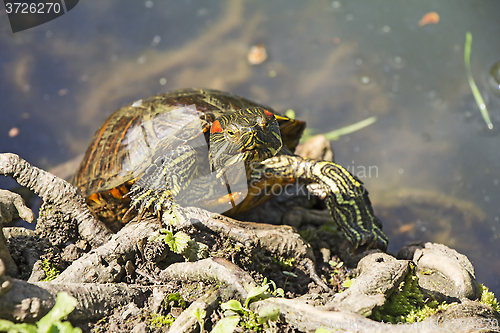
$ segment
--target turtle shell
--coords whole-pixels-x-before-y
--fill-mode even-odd
[[[114,112],[103,124],[95,134],[80,166],[72,182],[81,191],[93,213],[113,230],[119,229],[126,221],[122,221],[123,216],[129,207],[130,200],[126,195],[135,182],[151,164],[155,157],[173,148],[188,142],[193,145],[209,144],[209,130],[212,123],[218,116],[251,107],[262,107],[274,113],[279,125],[283,143],[293,153],[305,126],[305,122],[291,119],[275,113],[271,108],[262,106],[245,98],[229,93],[205,89],[185,89],[154,96],[137,101]],[[263,200],[248,200],[244,210],[251,209],[253,204]],[[241,209],[232,211],[240,213]]]

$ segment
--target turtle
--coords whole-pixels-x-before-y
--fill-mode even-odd
[[[133,217],[132,211],[141,215],[148,210],[157,214],[172,209],[172,204],[196,206],[233,217],[245,212],[269,199],[272,187],[298,183],[305,186],[314,194],[323,198],[334,220],[354,247],[386,249],[388,240],[382,229],[382,223],[374,214],[368,194],[361,181],[335,162],[301,158],[293,153],[305,128],[305,122],[281,115],[268,107],[231,93],[208,89],[189,88],[165,93],[136,101],[119,109],[110,116],[96,132],[72,181],[82,193],[91,211],[113,231],[117,231]]]

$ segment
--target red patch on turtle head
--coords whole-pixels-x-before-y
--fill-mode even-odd
[[[270,119],[272,119],[274,116],[274,114],[264,109],[264,112],[266,116]]]
[[[223,130],[220,124],[219,120],[217,120],[212,123],[212,124],[210,132],[213,133],[219,133],[223,132]]]

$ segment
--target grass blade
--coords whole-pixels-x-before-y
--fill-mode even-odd
[[[466,72],[470,87],[472,91],[474,97],[482,115],[482,116],[486,123],[489,129],[493,129],[493,125],[491,121],[485,104],[472,76],[470,65],[470,58],[472,39],[472,34],[469,32],[466,33],[466,38],[464,50],[464,59]]]
[[[359,122],[328,132],[323,134],[327,140],[338,140],[340,136],[345,135],[352,133],[372,124],[377,120],[377,116],[373,116]],[[300,141],[302,143],[306,141],[310,138],[314,136],[316,131],[310,129],[306,129]]]
[[[340,136],[345,135],[352,133],[372,124],[373,123],[377,120],[377,116],[373,116],[361,121],[344,127],[330,132],[326,133],[323,134],[327,140],[337,140]]]

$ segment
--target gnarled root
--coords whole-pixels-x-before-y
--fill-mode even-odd
[[[0,260],[0,281],[4,281],[0,287],[0,318],[14,321],[35,322],[45,315],[54,306],[57,293],[64,290],[77,299],[78,303],[74,311],[69,314],[68,319],[72,321],[89,320],[101,318],[111,312],[113,308],[133,302],[141,306],[147,298],[153,286],[143,286],[120,283],[116,284],[74,283],[66,283],[44,282],[31,283],[6,277],[3,270],[3,264]]]
[[[78,224],[78,228],[80,235],[94,247],[104,244],[111,236],[111,232],[107,229],[103,223],[93,217],[84,200],[78,192],[76,188],[64,180],[57,177],[52,174],[33,166],[21,158],[17,155],[9,153],[0,154],[0,174],[11,177],[21,185],[26,187],[34,192],[47,202],[56,204],[59,209],[76,220]]]

